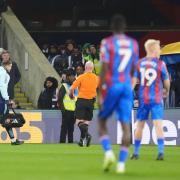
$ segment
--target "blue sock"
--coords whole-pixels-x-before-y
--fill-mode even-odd
[[[159,153],[164,154],[164,139],[163,138],[159,138],[157,139],[158,147],[158,153],[161,154]]]
[[[126,160],[128,155],[128,148],[126,147],[121,147],[119,154],[119,162],[123,162],[123,164]]]
[[[112,150],[111,143],[109,137],[110,136],[104,135],[106,136],[102,136],[100,139],[101,144],[103,148],[104,152],[109,151],[107,150]]]
[[[134,145],[134,154],[137,155],[139,154],[141,144],[141,140],[137,139],[136,138]]]

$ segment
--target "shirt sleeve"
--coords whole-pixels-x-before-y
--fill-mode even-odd
[[[100,61],[103,62],[109,63],[109,59],[110,57],[108,45],[107,40],[105,40],[105,39],[101,41],[100,50]]]
[[[6,84],[7,79],[6,81],[6,75],[5,71],[0,70],[0,90],[1,96],[2,96],[4,100],[9,100],[9,98],[7,90],[8,86],[7,87],[8,83],[8,81]]]
[[[79,87],[81,82],[81,76],[82,78],[81,74],[73,83],[71,87],[72,90],[73,88],[73,90]]]
[[[164,62],[162,62],[162,66],[161,75],[162,80],[166,80],[169,79],[169,74],[167,70],[167,68]]]

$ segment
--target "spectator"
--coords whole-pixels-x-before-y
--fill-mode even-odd
[[[82,55],[78,48],[74,48],[74,52],[73,50],[71,57],[70,67],[73,67],[75,69],[76,68],[78,64],[82,63]]]
[[[75,120],[75,103],[77,98],[71,99],[70,100],[69,93],[69,89],[75,79],[75,74],[72,70],[68,70],[66,73],[66,82],[63,83],[60,89],[59,94],[58,101],[58,105],[61,110],[62,114],[62,120],[60,138],[60,143],[65,143],[66,141],[66,136],[68,136],[68,143],[73,143],[73,136]]]
[[[69,66],[68,61],[68,56],[65,50],[65,46],[63,45],[62,45],[58,47],[59,53],[59,54],[55,56],[52,60],[52,66],[54,67],[58,74],[62,74],[63,70],[66,70],[68,67]]]
[[[48,58],[49,54],[49,45],[46,43],[45,42],[42,46],[42,51],[44,55]]]
[[[10,99],[14,99],[14,87],[19,81],[21,77],[21,75],[18,68],[17,64],[15,62],[11,61],[9,52],[7,51],[3,51],[1,55],[2,61],[2,63],[5,63],[5,68],[6,68],[8,73],[10,76],[10,80],[8,86],[8,94]]]
[[[82,55],[84,63],[85,63],[85,62],[90,60],[90,43],[85,43],[82,50]]]
[[[73,40],[67,40],[65,43],[66,48],[66,52],[68,56],[71,56],[73,51],[74,51],[75,43]]]
[[[177,70],[177,77],[175,81],[175,105],[176,107],[180,107],[180,71]]]
[[[58,90],[58,81],[53,77],[47,77],[44,83],[44,89],[40,94],[38,100],[38,109],[57,109]]]
[[[57,54],[57,47],[55,45],[51,45],[49,51],[49,53],[48,60],[51,65],[53,59]]]
[[[62,83],[66,82],[66,73],[67,69],[66,69],[61,72],[63,73],[60,73],[61,80],[61,84]]]
[[[94,65],[94,73],[97,75],[101,74],[100,73],[101,68],[101,64],[99,60],[99,53],[98,53],[96,48],[95,45],[90,45],[90,61],[92,61]]]
[[[83,74],[84,70],[84,67],[82,63],[81,63],[77,65],[75,69],[76,74],[76,78],[77,77],[82,74]]]
[[[1,0],[0,3],[0,14],[3,12],[7,11],[8,4],[7,0]]]

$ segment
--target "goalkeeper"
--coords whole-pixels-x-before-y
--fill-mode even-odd
[[[14,101],[10,101],[9,98],[7,90],[8,89],[8,85],[10,78],[9,74],[7,73],[8,71],[8,69],[6,69],[6,65],[8,65],[6,63],[2,63],[2,65],[0,67],[0,118],[1,118],[6,114],[8,113],[8,105],[11,104],[12,104],[13,107]],[[8,127],[7,129],[7,127],[5,128],[11,140],[11,144],[14,145],[19,145],[23,143],[25,141],[21,141],[17,139],[14,136],[14,132],[13,134],[12,128]]]

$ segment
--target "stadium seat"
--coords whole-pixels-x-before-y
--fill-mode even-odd
[[[59,22],[56,24],[56,27],[65,27],[66,28],[67,27],[71,27],[72,24],[72,20],[63,20]]]
[[[88,22],[89,27],[107,27],[108,25],[108,21],[104,19],[95,19],[93,20],[89,20],[89,24]]]

